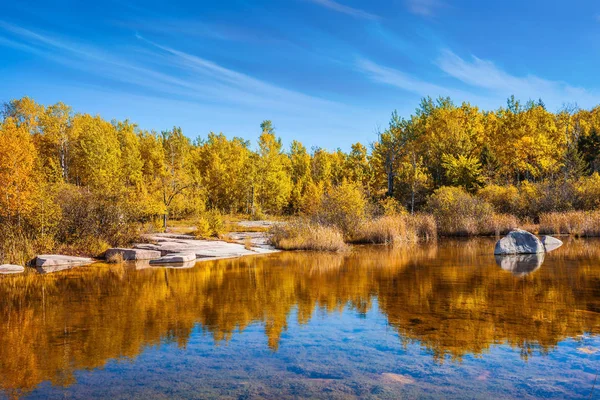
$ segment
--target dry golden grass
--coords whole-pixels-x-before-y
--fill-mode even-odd
[[[406,216],[407,220],[407,224],[415,233],[417,237],[426,240],[433,240],[437,239],[438,233],[438,228],[435,219],[432,214],[417,213],[417,214]]]
[[[493,213],[487,221],[480,221],[477,225],[477,230],[475,234],[481,236],[504,235],[517,228],[520,226],[518,218],[512,215],[508,214],[501,214]]]
[[[337,228],[315,224],[305,221],[298,220],[287,224],[276,225],[271,230],[271,242],[276,248],[284,250],[306,250],[329,251],[343,251],[347,249],[342,232]]]
[[[109,257],[106,258],[106,263],[113,264],[122,264],[124,260],[123,258],[123,254],[119,252],[111,254]]]
[[[410,215],[404,214],[398,215],[389,215],[363,222],[353,236],[350,241],[354,243],[393,244],[414,243],[423,240],[429,240],[437,238],[437,229],[435,221],[432,216],[423,214]]]
[[[244,248],[251,251],[253,250],[252,245],[252,240],[250,236],[244,238]]]
[[[539,232],[545,234],[568,234],[576,236],[600,236],[600,211],[570,211],[572,212],[552,213],[548,213],[540,215],[540,223]]]

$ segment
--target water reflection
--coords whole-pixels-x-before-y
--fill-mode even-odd
[[[496,262],[503,270],[511,272],[514,276],[522,277],[530,274],[540,268],[544,260],[545,254],[543,253],[539,253],[537,254],[507,255],[495,255]]]
[[[348,254],[284,253],[267,256],[199,263],[194,269],[141,268],[135,265],[81,267],[49,275],[30,274],[0,278],[0,386],[8,391],[29,391],[44,381],[66,386],[73,383],[75,370],[100,368],[111,359],[138,356],[143,349],[169,339],[185,347],[194,327],[198,326],[211,335],[216,343],[228,340],[255,322],[263,325],[267,345],[276,352],[293,310],[299,324],[306,324],[317,310],[330,313],[348,308],[363,316],[375,306],[397,333],[399,341],[419,343],[441,362],[448,358],[459,360],[467,354],[482,354],[495,344],[508,343],[526,358],[537,352],[545,354],[566,338],[600,331],[600,248],[597,241],[572,241],[546,257],[544,267],[527,276],[541,264],[540,260],[502,260],[500,266],[520,275],[519,279],[497,267],[492,253],[493,240],[444,241],[434,246],[393,249],[382,247],[360,247]]]

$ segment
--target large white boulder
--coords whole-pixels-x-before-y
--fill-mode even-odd
[[[526,254],[536,254],[545,252],[544,244],[534,235],[529,232],[518,229],[512,231],[507,235],[499,240],[496,244],[494,252],[495,255]]]

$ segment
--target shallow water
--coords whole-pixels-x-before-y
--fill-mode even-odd
[[[357,247],[348,255],[294,252],[200,263],[189,269],[146,268],[142,265],[96,265],[43,275],[0,276],[0,397],[67,398],[352,398],[600,398],[600,380],[592,393],[600,362],[600,240],[569,240],[564,246],[541,259],[494,259],[492,238],[463,241],[444,241],[431,245],[405,248]]]

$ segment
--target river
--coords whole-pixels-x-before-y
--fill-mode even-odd
[[[132,264],[112,265],[100,264],[47,274],[32,273],[0,277],[0,397],[145,399],[150,398],[496,398],[600,398],[600,378],[593,389],[600,365],[600,241],[568,239],[562,247],[540,259],[497,261],[493,255],[494,239],[445,240],[410,247],[357,246],[345,254],[287,252],[236,259],[198,262],[194,268],[168,269]]]

